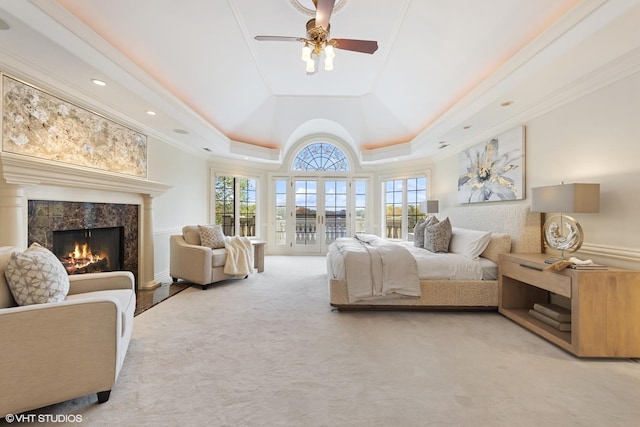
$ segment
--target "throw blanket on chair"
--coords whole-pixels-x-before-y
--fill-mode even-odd
[[[253,249],[250,240],[246,237],[235,236],[225,237],[225,248],[227,251],[227,255],[223,271],[226,274],[234,276],[246,276],[253,273],[254,264],[253,255]]]
[[[402,246],[373,235],[357,235],[352,239],[345,238],[337,239],[336,244],[344,258],[345,273],[347,284],[349,302],[393,296],[410,296],[417,297],[421,296],[420,281],[418,276],[416,260],[406,248]]]

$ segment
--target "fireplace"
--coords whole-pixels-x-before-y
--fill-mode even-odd
[[[0,244],[25,248],[35,241],[52,250],[52,230],[70,230],[124,226],[124,270],[131,271],[136,278],[136,285],[146,289],[156,288],[159,284],[155,278],[154,253],[153,200],[168,190],[171,186],[144,178],[115,173],[108,173],[77,165],[71,165],[0,151]]]
[[[125,270],[133,272],[137,286],[138,270],[139,232],[138,228],[139,210],[137,205],[104,203],[34,200],[28,200],[28,244],[36,242],[49,249],[60,259],[69,274],[77,274],[104,271]]]
[[[115,227],[53,231],[53,253],[58,257],[69,274],[81,274],[119,270],[123,269],[124,235],[124,227]]]

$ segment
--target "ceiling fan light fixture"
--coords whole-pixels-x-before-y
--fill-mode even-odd
[[[254,37],[256,40],[265,41],[287,41],[304,42],[300,59],[306,62],[306,69],[307,73],[311,73],[315,72],[315,62],[314,57],[318,57],[318,62],[324,50],[325,58],[325,70],[329,71],[333,70],[333,60],[335,57],[335,49],[372,54],[378,49],[377,41],[352,39],[330,39],[331,25],[329,21],[333,12],[339,8],[335,1],[342,5],[348,0],[313,0],[315,11],[308,10],[314,18],[308,20],[306,24],[306,37],[274,36],[259,35]],[[301,6],[298,0],[290,0],[294,6]]]
[[[331,59],[335,58],[335,52],[333,47],[331,44],[327,44],[324,49],[326,57]]]
[[[315,62],[311,57],[310,59],[306,61],[306,71],[307,73],[311,73],[315,72]]]
[[[301,57],[302,61],[309,61],[311,58],[311,49],[308,44],[305,44],[303,48],[302,49],[302,55]]]
[[[332,71],[333,69],[333,60],[330,56],[326,56],[325,58],[324,67],[325,71]]]

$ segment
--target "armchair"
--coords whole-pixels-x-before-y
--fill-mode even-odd
[[[4,344],[0,352],[0,417],[13,413],[19,413],[97,392],[98,403],[107,401],[120,371],[131,338],[136,300],[133,274],[129,272],[115,272],[74,275],[69,277],[70,285],[65,301],[18,306],[15,301],[5,278],[5,269],[13,251],[18,250],[13,247],[0,247],[0,335]]]
[[[224,273],[224,268],[227,256],[227,251],[224,247],[215,249],[202,245],[198,226],[185,226],[182,230],[182,235],[170,235],[170,272],[173,282],[182,279],[199,285],[206,290],[209,284],[236,277]]]

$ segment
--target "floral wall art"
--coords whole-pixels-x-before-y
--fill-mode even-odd
[[[504,133],[490,140],[476,145],[462,152],[459,156],[458,203],[471,203],[524,199],[524,127],[520,126]]]
[[[2,151],[107,171],[143,177],[147,177],[147,137],[101,116],[51,95],[36,88],[7,76],[3,76],[3,104]]]

